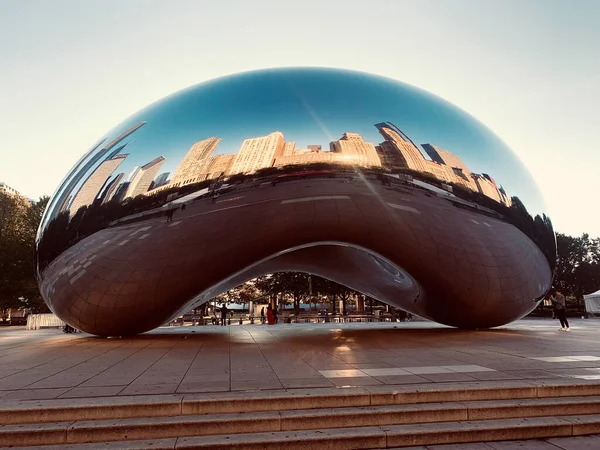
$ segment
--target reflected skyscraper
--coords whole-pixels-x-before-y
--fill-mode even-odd
[[[180,186],[192,183],[197,181],[197,176],[204,170],[202,170],[208,158],[217,147],[221,141],[221,138],[211,137],[210,138],[199,141],[193,144],[175,171],[171,183],[173,185]]]
[[[386,148],[388,152],[393,152],[393,148],[399,153],[402,160],[407,168],[421,172],[425,172],[425,164],[423,156],[414,142],[399,129],[394,125],[388,122],[375,124],[380,133],[389,144],[386,144]]]
[[[164,156],[159,156],[143,166],[136,171],[131,179],[125,198],[134,198],[147,192],[154,178],[165,160]]]
[[[129,155],[127,154],[116,154],[99,165],[82,185],[73,200],[69,208],[71,214],[75,214],[81,207],[91,205],[98,196],[112,174],[117,168]],[[115,151],[119,152],[126,146],[123,146]]]
[[[381,162],[374,145],[369,142],[365,142],[360,134],[347,132],[338,140],[330,143],[330,151],[333,153],[338,153],[342,155],[341,159],[350,163],[366,166],[380,166]]]
[[[283,154],[285,143],[283,135],[279,130],[266,136],[248,139],[244,140],[239,151],[234,159],[230,173],[232,174],[245,173],[252,173],[260,169],[265,168],[272,167],[276,159]]]
[[[204,175],[204,180],[218,178],[225,175],[229,174],[234,161],[236,156],[235,154],[227,154],[225,155],[215,155],[210,157],[206,166],[206,171]]]
[[[108,198],[108,201],[113,200],[118,203],[122,202],[126,197],[130,184],[130,182],[129,181],[125,181],[120,184],[117,187],[113,196]]]
[[[140,121],[111,140],[104,146],[101,145],[107,140],[103,139],[78,162],[76,166],[76,170],[70,173],[65,179],[59,188],[60,194],[52,198],[47,208],[55,213],[53,216],[48,215],[44,217],[44,221],[50,220],[56,216],[59,212],[67,209],[68,201],[74,196],[73,191],[85,175],[91,169],[112,149],[121,142],[146,124],[146,121]]]
[[[125,173],[118,173],[112,181],[110,181],[102,193],[100,197],[101,203],[105,203],[111,200],[117,188],[125,176]]]
[[[153,186],[154,188],[159,187],[167,183],[170,174],[169,172],[165,172],[158,175],[155,180],[154,179]]]

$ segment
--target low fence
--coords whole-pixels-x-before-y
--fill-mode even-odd
[[[56,315],[52,314],[32,314],[27,317],[27,321],[26,330],[34,330],[46,328],[60,328],[64,326],[64,322],[57,317]]]

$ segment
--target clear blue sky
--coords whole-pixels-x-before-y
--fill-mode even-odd
[[[225,0],[221,2],[133,0],[1,0],[0,5],[0,134],[2,138],[1,179],[30,197],[51,193],[76,160],[114,125],[155,100],[187,86],[223,75],[245,70],[284,66],[327,66],[368,71],[400,80],[437,94],[470,113],[496,132],[524,160],[545,196],[556,230],[577,235],[585,231],[600,237],[600,223],[595,196],[600,153],[597,135],[600,97],[600,2],[595,0],[561,1],[420,0],[416,1],[391,0],[351,1],[325,0],[296,2]]]

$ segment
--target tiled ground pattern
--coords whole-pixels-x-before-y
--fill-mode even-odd
[[[600,320],[573,319],[571,332],[561,332],[555,320],[521,320],[502,328],[485,331],[463,331],[426,322],[393,323],[301,324],[181,327],[162,328],[135,338],[119,339],[102,339],[83,334],[66,335],[59,330],[28,331],[21,328],[0,328],[0,400],[87,397],[125,395],[239,391],[268,389],[387,385],[485,380],[513,380],[569,378],[596,379],[600,374]]]

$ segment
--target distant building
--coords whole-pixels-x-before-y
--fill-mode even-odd
[[[139,169],[133,176],[130,182],[125,198],[134,198],[139,195],[144,194],[148,191],[151,183],[165,160],[164,156],[160,156],[141,167]]]
[[[397,127],[389,122],[375,124],[383,138],[390,144],[384,144],[388,154],[393,154],[393,148],[401,154],[402,158],[405,163],[407,168],[426,173],[425,162],[423,155],[413,141]]]
[[[293,141],[289,141],[284,144],[284,148],[282,156],[292,156],[295,152],[295,142]]]
[[[440,147],[427,143],[422,145],[423,148],[431,158],[433,162],[450,167],[453,173],[448,172],[448,175],[454,179],[448,180],[462,185],[472,190],[477,190],[477,187],[472,176],[471,172],[460,158],[456,155]]]
[[[206,179],[215,179],[229,174],[234,161],[237,155],[233,154],[227,154],[225,155],[215,155],[209,158],[209,163],[206,170]]]
[[[74,197],[73,191],[80,182],[83,177],[116,146],[121,142],[146,124],[146,122],[142,121],[129,128],[109,142],[105,145],[106,139],[102,140],[98,143],[80,159],[70,174],[60,186],[57,191],[57,195],[50,200],[47,210],[53,213],[43,217],[45,221],[49,221],[56,217],[59,212],[66,210],[69,203],[70,199]]]
[[[424,173],[429,173],[442,182],[457,184],[484,195],[507,206],[511,205],[510,197],[506,193],[503,188],[498,188],[495,182],[489,175],[472,173],[462,160],[456,155],[440,147],[428,143],[422,144],[422,148],[432,160],[426,160],[424,155],[410,138],[396,126],[389,122],[383,122],[375,125],[385,140],[377,147],[377,151],[385,168],[395,166],[404,167]]]
[[[168,182],[168,178],[170,174],[170,172],[166,172],[159,174],[154,181],[153,188],[156,188],[166,184]]]
[[[343,164],[352,164],[352,160],[344,159],[341,154],[332,152],[306,152],[304,153],[296,154],[289,156],[283,156],[276,158],[274,165],[276,167],[282,167],[292,165],[306,165],[320,163]]]
[[[194,143],[175,171],[170,185],[182,186],[194,182],[193,179],[197,178],[210,155],[217,147],[221,141],[221,138],[213,137]]]
[[[365,142],[359,134],[346,132],[339,140],[330,143],[330,151],[334,153],[338,153],[342,155],[342,159],[355,164],[367,166],[381,166],[381,161],[373,144],[369,142]]]
[[[10,195],[21,196],[19,197],[24,197],[20,192],[6,184],[5,182],[0,182],[0,191]]]
[[[500,196],[502,204],[503,203],[508,207],[512,206],[512,200],[507,194],[502,186],[501,185],[499,189],[498,189]]]
[[[16,197],[24,204],[28,206],[31,205],[32,201],[15,189],[8,185],[4,182],[0,182],[0,192],[2,192],[11,196]]]
[[[117,186],[116,190],[114,194],[109,200],[115,201],[119,203],[123,201],[126,197],[126,195],[130,185],[130,181],[125,181]]]
[[[81,186],[75,196],[69,208],[71,215],[74,215],[81,207],[91,205],[98,196],[102,190],[112,174],[116,169],[129,155],[127,154],[116,154],[109,159],[105,160],[95,169]]]
[[[395,167],[408,167],[407,162],[395,144],[389,141],[384,141],[375,147],[380,159],[382,166],[390,168]]]
[[[101,203],[103,204],[111,200],[114,193],[121,182],[125,176],[125,173],[120,173],[115,176],[113,180],[108,183],[106,187],[101,194],[99,198]]]
[[[239,151],[236,155],[231,168],[230,174],[247,173],[252,173],[264,168],[272,167],[276,159],[283,155],[285,143],[283,135],[279,130],[266,136],[248,139],[244,140]]]
[[[308,149],[313,152],[321,152],[322,150],[322,146],[320,145],[308,145],[307,148]]]
[[[489,175],[485,174],[472,174],[473,178],[480,193],[498,202],[502,203],[500,193],[497,187],[495,182]]]

